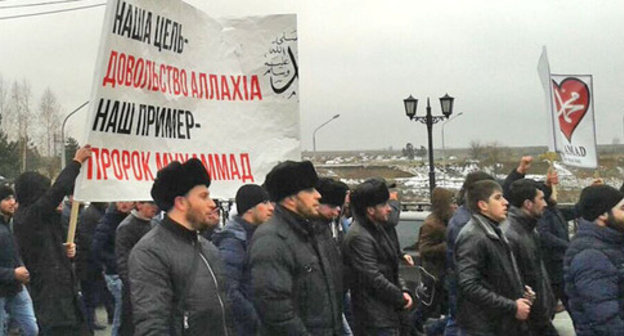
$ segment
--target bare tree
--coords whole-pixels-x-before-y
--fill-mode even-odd
[[[61,119],[60,114],[60,106],[56,97],[50,88],[46,88],[41,98],[39,105],[39,114],[40,112],[39,125],[41,128],[41,144],[43,148],[45,148],[47,156],[56,156],[56,148],[55,144],[56,138],[60,130]]]
[[[8,119],[6,126],[7,133],[10,139],[17,139],[20,145],[19,147],[22,161],[22,171],[25,171],[29,139],[29,127],[32,116],[31,107],[30,109],[31,91],[30,85],[24,78],[21,83],[14,81],[11,87],[11,91],[9,96],[7,113]]]
[[[471,140],[470,143],[470,158],[474,160],[479,160],[479,161],[483,158],[485,147],[477,140]]]

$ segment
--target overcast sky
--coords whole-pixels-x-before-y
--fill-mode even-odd
[[[215,17],[228,17],[284,13],[297,13],[299,40],[301,136],[303,150],[312,149],[312,130],[337,113],[342,116],[317,132],[317,150],[401,148],[408,142],[426,146],[426,126],[408,121],[404,113],[403,100],[410,94],[419,99],[419,113],[423,114],[427,96],[431,97],[434,114],[441,114],[438,98],[446,93],[455,97],[455,112],[464,114],[445,126],[446,147],[467,147],[471,140],[514,146],[547,144],[547,117],[544,104],[544,95],[536,69],[542,46],[547,45],[551,72],[566,74],[592,74],[594,79],[594,96],[598,143],[610,143],[617,137],[624,141],[624,95],[620,81],[624,80],[624,2],[620,1],[431,1],[378,1],[354,0],[278,1],[188,0],[190,4]],[[94,8],[50,15],[0,21],[0,73],[5,80],[24,79],[31,81],[35,102],[47,86],[59,96],[64,116],[89,98],[105,6]],[[37,1],[0,0],[0,18],[16,14],[97,4],[103,0],[81,0],[73,4],[12,9],[3,7]],[[87,109],[83,109],[70,120],[67,133],[82,142]],[[434,147],[441,147],[440,123],[434,127]]]

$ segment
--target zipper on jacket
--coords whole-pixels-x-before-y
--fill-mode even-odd
[[[221,308],[222,314],[222,318],[225,334],[225,335],[229,335],[227,329],[227,327],[225,315],[225,309],[224,304],[221,297],[219,293],[219,286],[217,280],[213,271],[207,260],[205,258],[202,253],[200,253],[200,257],[204,262],[209,270],[215,284],[217,297],[219,301]]]

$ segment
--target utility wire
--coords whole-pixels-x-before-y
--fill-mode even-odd
[[[22,14],[17,15],[0,17],[0,20],[5,20],[19,18],[29,17],[43,15],[53,14],[66,12],[97,7],[106,5],[106,3],[100,3],[102,4],[98,4],[76,7],[72,8],[40,12],[36,13]]]
[[[27,4],[9,5],[4,6],[0,6],[0,9],[23,8],[26,7],[32,7],[46,5],[53,5],[65,3],[70,3],[75,2],[86,1],[84,0],[61,0],[63,1],[45,2]]]

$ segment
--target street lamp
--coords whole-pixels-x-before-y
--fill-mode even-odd
[[[316,152],[316,132],[321,128],[340,116],[340,114],[336,114],[330,119],[323,123],[319,126],[313,131],[313,150],[315,154]]]
[[[77,112],[83,107],[88,104],[89,101],[85,101],[85,102],[70,113],[65,117],[62,124],[61,133],[61,140],[62,144],[61,155],[62,153],[61,162],[61,169],[65,168],[66,155],[65,150],[65,138],[64,129],[67,122],[70,117]]]
[[[435,176],[433,156],[433,149],[432,132],[433,124],[437,123],[445,119],[448,119],[452,113],[454,98],[445,93],[445,96],[439,98],[443,115],[444,116],[433,116],[431,113],[431,109],[429,97],[427,99],[426,116],[416,116],[417,106],[418,100],[410,95],[408,98],[404,99],[405,113],[411,120],[420,122],[426,124],[428,133],[429,168],[429,182],[430,196],[435,186]]]
[[[463,115],[463,112],[460,112],[453,117],[442,123],[441,128],[442,151],[443,153],[443,165],[445,173],[443,176],[444,178],[444,182],[446,182],[446,160],[447,160],[445,148],[445,136],[444,129],[445,125],[452,121],[453,120]]]

